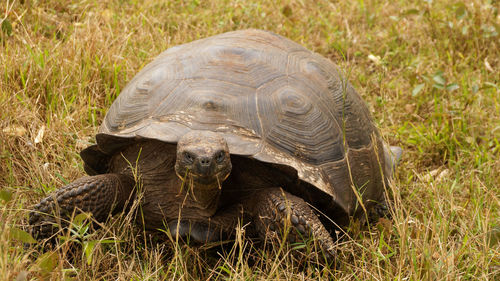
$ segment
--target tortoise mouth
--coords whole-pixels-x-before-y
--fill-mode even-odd
[[[178,172],[177,175],[181,180],[190,182],[188,181],[192,180],[195,183],[207,186],[209,185],[211,186],[215,184],[216,185],[221,185],[224,180],[229,176],[229,173],[228,173],[224,171],[219,171],[218,173],[208,174],[198,174],[191,171],[184,175],[180,175]]]
[[[212,185],[214,184],[221,185],[223,181],[225,181],[229,175],[230,174],[225,171],[218,171],[220,172],[209,175],[203,174],[190,173],[190,177],[192,178],[194,182],[199,183],[205,185]]]
[[[193,180],[194,182],[204,184],[204,185],[217,183],[218,179],[218,177],[220,173],[210,175],[202,174],[201,175],[199,174],[191,173],[190,176]]]

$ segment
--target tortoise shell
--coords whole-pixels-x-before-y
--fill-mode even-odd
[[[368,108],[358,94],[331,61],[277,34],[258,30],[245,30],[226,33],[170,48],[142,69],[123,90],[109,110],[96,137],[99,152],[110,156],[120,147],[140,139],[153,139],[175,144],[183,135],[192,130],[210,130],[220,134],[226,138],[231,154],[248,157],[264,162],[288,166],[296,170],[300,179],[331,197],[332,201],[351,216],[358,210],[357,197],[361,195],[365,204],[383,199],[384,181],[390,172],[384,156],[384,145],[372,120]],[[84,157],[89,170],[98,171],[100,154],[96,152],[95,157]]]

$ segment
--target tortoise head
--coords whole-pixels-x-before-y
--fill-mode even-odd
[[[216,133],[209,131],[191,131],[183,136],[178,142],[177,147],[177,155],[175,169],[178,176],[182,179],[186,179],[193,180],[193,183],[204,185],[220,185],[229,175],[232,168],[228,146],[226,140],[221,136]]]

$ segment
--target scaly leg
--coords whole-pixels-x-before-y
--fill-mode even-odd
[[[270,188],[257,193],[255,197],[244,206],[247,211],[248,207],[253,218],[255,231],[261,239],[265,239],[270,233],[272,237],[277,235],[284,234],[284,230],[289,229],[287,236],[288,241],[293,242],[303,241],[312,235],[316,240],[329,261],[333,260],[336,255],[335,250],[335,243],[329,233],[314,212],[304,200],[285,191],[280,188]]]
[[[120,174],[105,174],[101,175],[83,177],[61,188],[47,197],[41,200],[30,213],[29,222],[35,237],[39,239],[47,238],[53,235],[58,229],[54,224],[60,220],[62,225],[66,225],[65,221],[71,217],[75,210],[85,212],[90,212],[96,220],[100,222],[105,221],[108,216],[123,210],[129,200],[132,201],[135,183],[133,179],[129,176]]]

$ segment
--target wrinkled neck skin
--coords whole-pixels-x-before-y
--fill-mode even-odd
[[[221,184],[223,183],[217,180],[211,183],[206,184],[195,181],[192,177],[188,175],[184,176],[178,175],[182,182],[179,192],[176,196],[180,203],[180,207],[183,209],[191,209],[193,208],[198,209],[198,214],[208,217],[213,216],[217,210],[218,205],[221,192]]]

